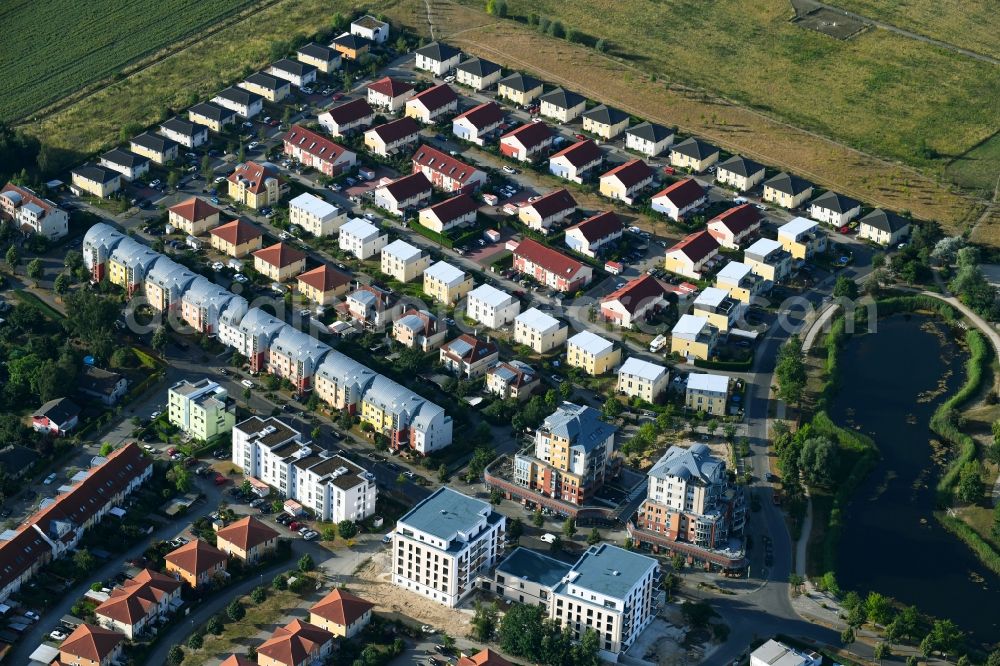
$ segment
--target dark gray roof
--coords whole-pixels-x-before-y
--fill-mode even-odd
[[[546,102],[562,109],[568,109],[576,106],[586,100],[583,96],[560,87],[544,94],[540,98],[540,102]]]
[[[844,213],[857,207],[860,206],[860,202],[852,198],[837,193],[832,191],[827,191],[817,197],[810,202],[810,206],[815,205],[819,207],[839,213]]]
[[[35,451],[26,447],[18,445],[10,445],[0,450],[0,463],[7,471],[11,476],[18,476],[25,471],[31,465],[40,459],[40,455]]]
[[[178,146],[178,144],[172,140],[162,136],[146,132],[131,139],[131,143],[135,144],[147,149],[162,153]]]
[[[603,124],[612,125],[619,123],[628,118],[628,114],[615,108],[602,104],[586,111],[582,115],[584,117]]]
[[[46,417],[55,424],[62,425],[78,415],[80,411],[79,406],[71,400],[67,398],[58,398],[45,403],[32,415],[38,417]]]
[[[284,448],[273,449],[281,445],[287,445],[291,441],[298,441],[301,437],[300,433],[277,418],[271,417],[264,419],[257,416],[253,416],[239,423],[235,427],[240,431],[248,434],[263,445],[280,455]],[[301,446],[296,443],[296,447]]]
[[[81,391],[90,394],[111,395],[114,391],[118,384],[122,379],[122,375],[93,366],[86,365],[78,379],[78,386]]]
[[[701,160],[719,152],[719,149],[713,145],[692,137],[673,146],[671,150],[680,154],[696,159]]]
[[[907,227],[911,222],[907,219],[893,213],[885,211],[881,209],[875,209],[861,219],[859,223],[869,225],[875,228],[889,233],[893,233]]]
[[[311,57],[328,61],[334,60],[340,57],[336,51],[326,46],[312,42],[299,48],[297,53]]]
[[[316,67],[310,64],[286,58],[272,63],[271,67],[298,76],[303,76],[316,71]]]
[[[140,166],[149,162],[148,158],[144,157],[123,149],[116,148],[102,155],[102,159],[117,165],[133,168]]]
[[[475,76],[484,77],[499,71],[502,68],[497,64],[481,58],[471,58],[457,65],[456,70],[463,71]]]
[[[89,180],[104,183],[110,182],[120,177],[118,172],[93,164],[86,164],[72,169],[72,173],[80,176]]]
[[[502,86],[524,93],[535,89],[542,85],[541,81],[532,77],[518,72],[516,72],[503,78],[498,82],[498,86]]]
[[[235,112],[231,110],[209,102],[202,102],[190,108],[189,111],[193,112],[198,115],[217,121],[221,121],[234,116]]]
[[[439,42],[433,42],[415,51],[415,53],[423,56],[429,59],[440,62],[446,61],[452,58],[456,55],[460,54],[460,50],[449,45]]]
[[[521,547],[518,547],[505,558],[496,568],[497,574],[504,574],[531,581],[549,588],[554,587],[572,569],[571,565],[560,561],[541,553]]]
[[[644,140],[656,143],[669,137],[674,134],[673,130],[662,125],[648,122],[643,122],[627,130],[628,134],[636,136]]]
[[[162,129],[185,135],[191,137],[199,133],[207,133],[208,129],[204,127],[178,117],[174,117],[161,124]]]
[[[736,155],[718,165],[718,170],[724,170],[743,177],[749,177],[763,170],[764,166],[750,159]]]
[[[801,193],[812,187],[812,184],[805,180],[787,173],[783,172],[765,181],[765,185],[779,192],[793,196]]]
[[[290,83],[286,80],[261,72],[257,72],[247,77],[245,81],[268,90],[275,91],[285,87],[289,87]]]
[[[357,50],[369,45],[372,42],[362,37],[349,33],[344,33],[333,40],[332,44],[335,44],[353,50]]]
[[[242,88],[234,87],[224,89],[215,96],[240,105],[250,105],[263,100],[262,96]]]

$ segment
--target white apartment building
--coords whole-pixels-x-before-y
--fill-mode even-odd
[[[354,218],[340,227],[339,244],[339,249],[349,252],[359,259],[366,260],[378,254],[388,243],[388,235],[381,232],[378,227],[361,218]]]
[[[375,510],[377,491],[373,475],[345,458],[305,442],[303,435],[276,418],[251,417],[233,428],[233,463],[243,468],[244,474],[264,482],[273,487],[285,498],[294,500],[314,511],[319,519],[334,522],[348,520],[356,522],[371,516]]]
[[[231,431],[235,423],[236,402],[229,399],[227,389],[206,377],[196,382],[182,380],[168,390],[168,421],[195,439],[205,441],[216,435]]]
[[[404,283],[418,278],[429,266],[431,261],[429,255],[424,254],[420,249],[402,240],[397,239],[382,249],[381,254],[380,271]]]
[[[312,235],[318,237],[333,235],[347,220],[346,212],[318,197],[309,193],[302,193],[289,202],[289,223],[298,226]]]
[[[636,397],[652,404],[666,389],[669,381],[669,372],[666,367],[634,357],[629,357],[619,369],[617,391],[631,397]]]
[[[483,284],[467,294],[466,316],[490,328],[496,329],[506,325],[513,321],[520,311],[520,301],[511,295],[490,285]]]
[[[477,578],[491,569],[500,557],[506,534],[506,518],[487,502],[469,497],[447,487],[441,487],[398,520],[393,537],[391,571],[393,583],[400,588],[413,592],[449,607],[454,607],[474,589]]]
[[[565,343],[568,336],[568,327],[555,318],[535,308],[531,308],[515,317],[514,341],[529,347],[538,353],[545,353]]]

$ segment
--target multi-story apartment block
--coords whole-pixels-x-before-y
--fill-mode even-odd
[[[693,303],[692,314],[704,318],[713,326],[723,333],[728,333],[739,321],[743,311],[743,306],[742,302],[734,298],[724,289],[717,287],[706,287],[696,298]]]
[[[300,393],[311,390],[314,376],[325,355],[331,351],[330,347],[311,335],[287,325],[281,329],[271,342],[267,365],[267,371],[271,374],[288,381],[293,385],[295,392]]]
[[[400,518],[394,531],[390,570],[393,582],[397,587],[413,592],[449,607],[454,607],[476,588],[476,579],[494,566],[501,555],[506,536],[506,519],[487,502],[464,495],[447,487],[441,487]]]
[[[236,402],[229,398],[227,389],[207,378],[193,382],[183,379],[168,390],[168,421],[196,440],[207,441],[217,435],[230,432],[235,424]]]
[[[31,189],[8,182],[0,192],[0,211],[20,228],[29,227],[33,233],[55,240],[64,237],[68,232],[68,213],[57,206],[54,202],[40,197]]]
[[[337,232],[347,220],[346,212],[334,205],[310,193],[303,193],[289,201],[289,223],[298,226],[313,236],[319,237],[330,236]]]
[[[410,449],[423,455],[452,444],[453,419],[446,415],[442,408],[385,377],[376,376],[362,396],[360,417],[362,421],[372,424],[376,431],[386,436],[392,449]]]
[[[621,363],[621,349],[615,347],[614,343],[585,329],[567,340],[566,362],[569,366],[580,368],[589,375],[598,376],[609,372]]]
[[[671,353],[678,354],[687,359],[694,359],[707,360],[711,358],[718,341],[718,329],[710,324],[706,318],[689,314],[683,314],[678,320],[671,332]]]
[[[426,269],[423,274],[424,279],[423,292],[443,304],[450,305],[459,301],[467,295],[473,288],[473,279],[460,269],[444,261],[439,261]]]
[[[816,255],[826,251],[828,238],[826,234],[815,221],[800,217],[796,217],[777,229],[777,239],[781,244],[782,248],[791,254],[793,266],[797,266]]]
[[[380,268],[381,272],[392,277],[401,282],[409,282],[419,277],[430,266],[430,256],[424,253],[418,248],[400,239],[397,239],[383,248],[380,257]]]
[[[600,420],[600,412],[590,407],[565,402],[549,415],[535,433],[534,455],[520,453],[515,456],[514,469],[514,482],[549,497],[573,504],[579,505],[592,496],[614,472],[617,461],[613,459],[615,433],[617,428]]]
[[[496,329],[511,323],[520,311],[520,301],[513,296],[490,285],[484,284],[469,292],[467,296],[466,311],[466,316],[490,328]]]
[[[514,334],[514,342],[524,345],[541,354],[545,353],[565,343],[568,336],[568,326],[551,316],[533,307],[518,315],[515,319]]]
[[[252,417],[237,425],[233,430],[233,463],[242,468],[245,475],[262,481],[275,489],[285,498],[295,500],[316,513],[318,519],[337,523],[344,520],[359,521],[371,516],[375,510],[377,491],[373,475],[345,458],[306,442],[304,436],[279,419]]]
[[[727,291],[731,297],[746,305],[751,304],[756,297],[765,290],[765,279],[753,272],[748,264],[734,261],[730,261],[716,274],[716,286]]]
[[[340,249],[350,253],[360,260],[366,260],[380,253],[388,242],[388,235],[382,232],[379,228],[362,218],[355,218],[341,225],[338,243]]]
[[[685,407],[694,412],[702,411],[706,414],[714,416],[724,416],[726,412],[730,380],[728,376],[703,373],[692,373],[687,376],[685,399]]]
[[[617,391],[625,395],[643,400],[653,404],[666,389],[669,381],[669,371],[662,365],[642,360],[636,357],[629,357],[619,369]]]
[[[744,250],[744,263],[750,267],[753,273],[772,283],[780,282],[791,273],[792,258],[791,253],[784,249],[781,242],[771,239],[761,238]]]

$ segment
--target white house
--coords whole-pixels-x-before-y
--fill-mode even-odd
[[[586,100],[583,96],[560,87],[542,95],[539,99],[539,114],[544,117],[549,118],[561,123],[569,123],[582,114],[586,108]]]
[[[350,23],[350,33],[378,44],[382,44],[386,42],[389,37],[390,31],[390,26],[388,23],[381,21],[370,15],[366,15]]]
[[[589,174],[600,165],[603,159],[603,152],[593,140],[584,139],[552,155],[549,160],[549,172],[556,176],[580,184],[582,184]]]
[[[501,67],[497,64],[481,58],[473,57],[459,64],[456,68],[456,82],[469,87],[477,91],[482,91],[496,84],[501,77]]]
[[[678,221],[690,213],[705,205],[708,197],[706,190],[696,181],[691,177],[672,184],[654,195],[651,200],[653,210],[664,214],[671,219]]]
[[[208,139],[208,128],[180,118],[174,117],[161,124],[158,133],[169,139],[188,148],[195,148],[205,143]]]
[[[388,242],[388,235],[381,232],[379,228],[361,218],[354,218],[341,226],[338,242],[340,249],[350,253],[359,259],[366,260],[381,252]]]
[[[849,197],[828,190],[811,201],[808,210],[811,219],[829,224],[836,228],[846,225],[861,214],[861,202]]]
[[[565,230],[564,241],[567,247],[586,256],[594,258],[605,248],[621,238],[624,227],[618,215],[610,211],[606,211],[597,214]]]
[[[420,70],[426,71],[440,77],[446,74],[460,63],[461,51],[444,43],[435,41],[415,51],[415,67]]]
[[[117,172],[126,180],[131,181],[141,177],[149,172],[150,161],[149,159],[126,150],[118,149],[114,149],[101,156],[99,163],[102,166]]]
[[[544,122],[529,122],[501,136],[499,145],[501,154],[506,157],[524,162],[531,161],[542,154],[544,150],[553,144],[555,136],[551,129]]]
[[[320,125],[335,137],[345,135],[351,132],[358,131],[371,125],[375,117],[375,111],[364,98],[359,98],[333,107],[324,113],[319,114],[317,119]]]
[[[333,235],[347,220],[347,213],[338,207],[310,193],[306,192],[296,197],[289,202],[289,223],[298,226],[313,236],[320,237]]]
[[[367,101],[370,106],[388,112],[395,113],[404,107],[407,101],[416,94],[414,87],[405,81],[386,76],[368,85],[367,90]]]
[[[300,88],[306,87],[316,82],[318,69],[317,67],[306,62],[284,58],[271,64],[267,71],[271,75],[282,79],[288,81],[293,85]]]
[[[473,224],[477,219],[480,202],[468,194],[460,194],[420,210],[417,221],[423,226],[439,233],[464,225]]]
[[[669,372],[666,367],[634,357],[629,357],[619,369],[618,374],[617,392],[652,403],[666,390],[669,380]]]
[[[482,146],[490,139],[496,135],[505,117],[504,110],[496,102],[490,101],[474,107],[456,116],[452,122],[452,132],[458,138]]]
[[[521,304],[519,300],[513,296],[490,285],[483,284],[467,294],[466,316],[490,328],[497,329],[511,323],[520,311]]]
[[[895,245],[908,235],[910,230],[910,221],[893,213],[879,209],[875,209],[861,219],[859,223],[858,238],[869,240],[881,245]]]
[[[670,129],[658,124],[647,122],[643,122],[626,130],[626,148],[650,157],[656,157],[665,151],[674,141],[674,132]]]
[[[765,174],[764,166],[745,157],[736,155],[718,164],[715,176],[717,184],[726,185],[738,191],[743,192],[751,190],[764,180]]]
[[[709,221],[706,228],[709,234],[724,248],[737,250],[757,232],[761,225],[762,216],[756,207],[748,203],[731,208],[716,216]]]
[[[35,233],[53,240],[64,237],[68,232],[68,213],[60,208],[53,202],[39,196],[32,190],[26,187],[8,183],[0,191],[0,210],[20,227],[28,226]]]
[[[458,106],[458,97],[454,90],[445,82],[427,89],[415,95],[404,104],[404,114],[426,124],[434,123],[445,114],[457,112]]]
[[[398,179],[376,188],[374,192],[373,203],[377,206],[397,216],[403,216],[407,211],[418,209],[432,197],[432,187],[430,182],[423,173],[418,172]]]
[[[245,89],[237,87],[230,87],[218,93],[211,101],[216,104],[222,107],[230,110],[243,117],[248,119],[253,117],[260,113],[263,107],[263,97],[257,94]]]
[[[561,222],[573,214],[577,209],[577,203],[570,193],[564,188],[559,188],[539,197],[529,201],[518,209],[518,216],[521,222],[530,228],[546,234],[552,226]]]

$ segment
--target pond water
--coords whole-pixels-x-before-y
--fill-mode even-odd
[[[841,381],[829,413],[835,422],[846,427],[855,427],[875,439],[883,458],[857,492],[846,511],[836,573],[841,586],[861,592],[878,591],[936,617],[950,618],[981,641],[1000,640],[1000,612],[996,612],[1000,591],[1000,578],[979,562],[970,549],[944,529],[934,518],[935,486],[942,471],[942,454],[927,426],[934,409],[964,382],[967,353],[954,342],[946,327],[934,319],[899,314],[879,320],[877,333],[853,336],[847,341],[840,357]]]

